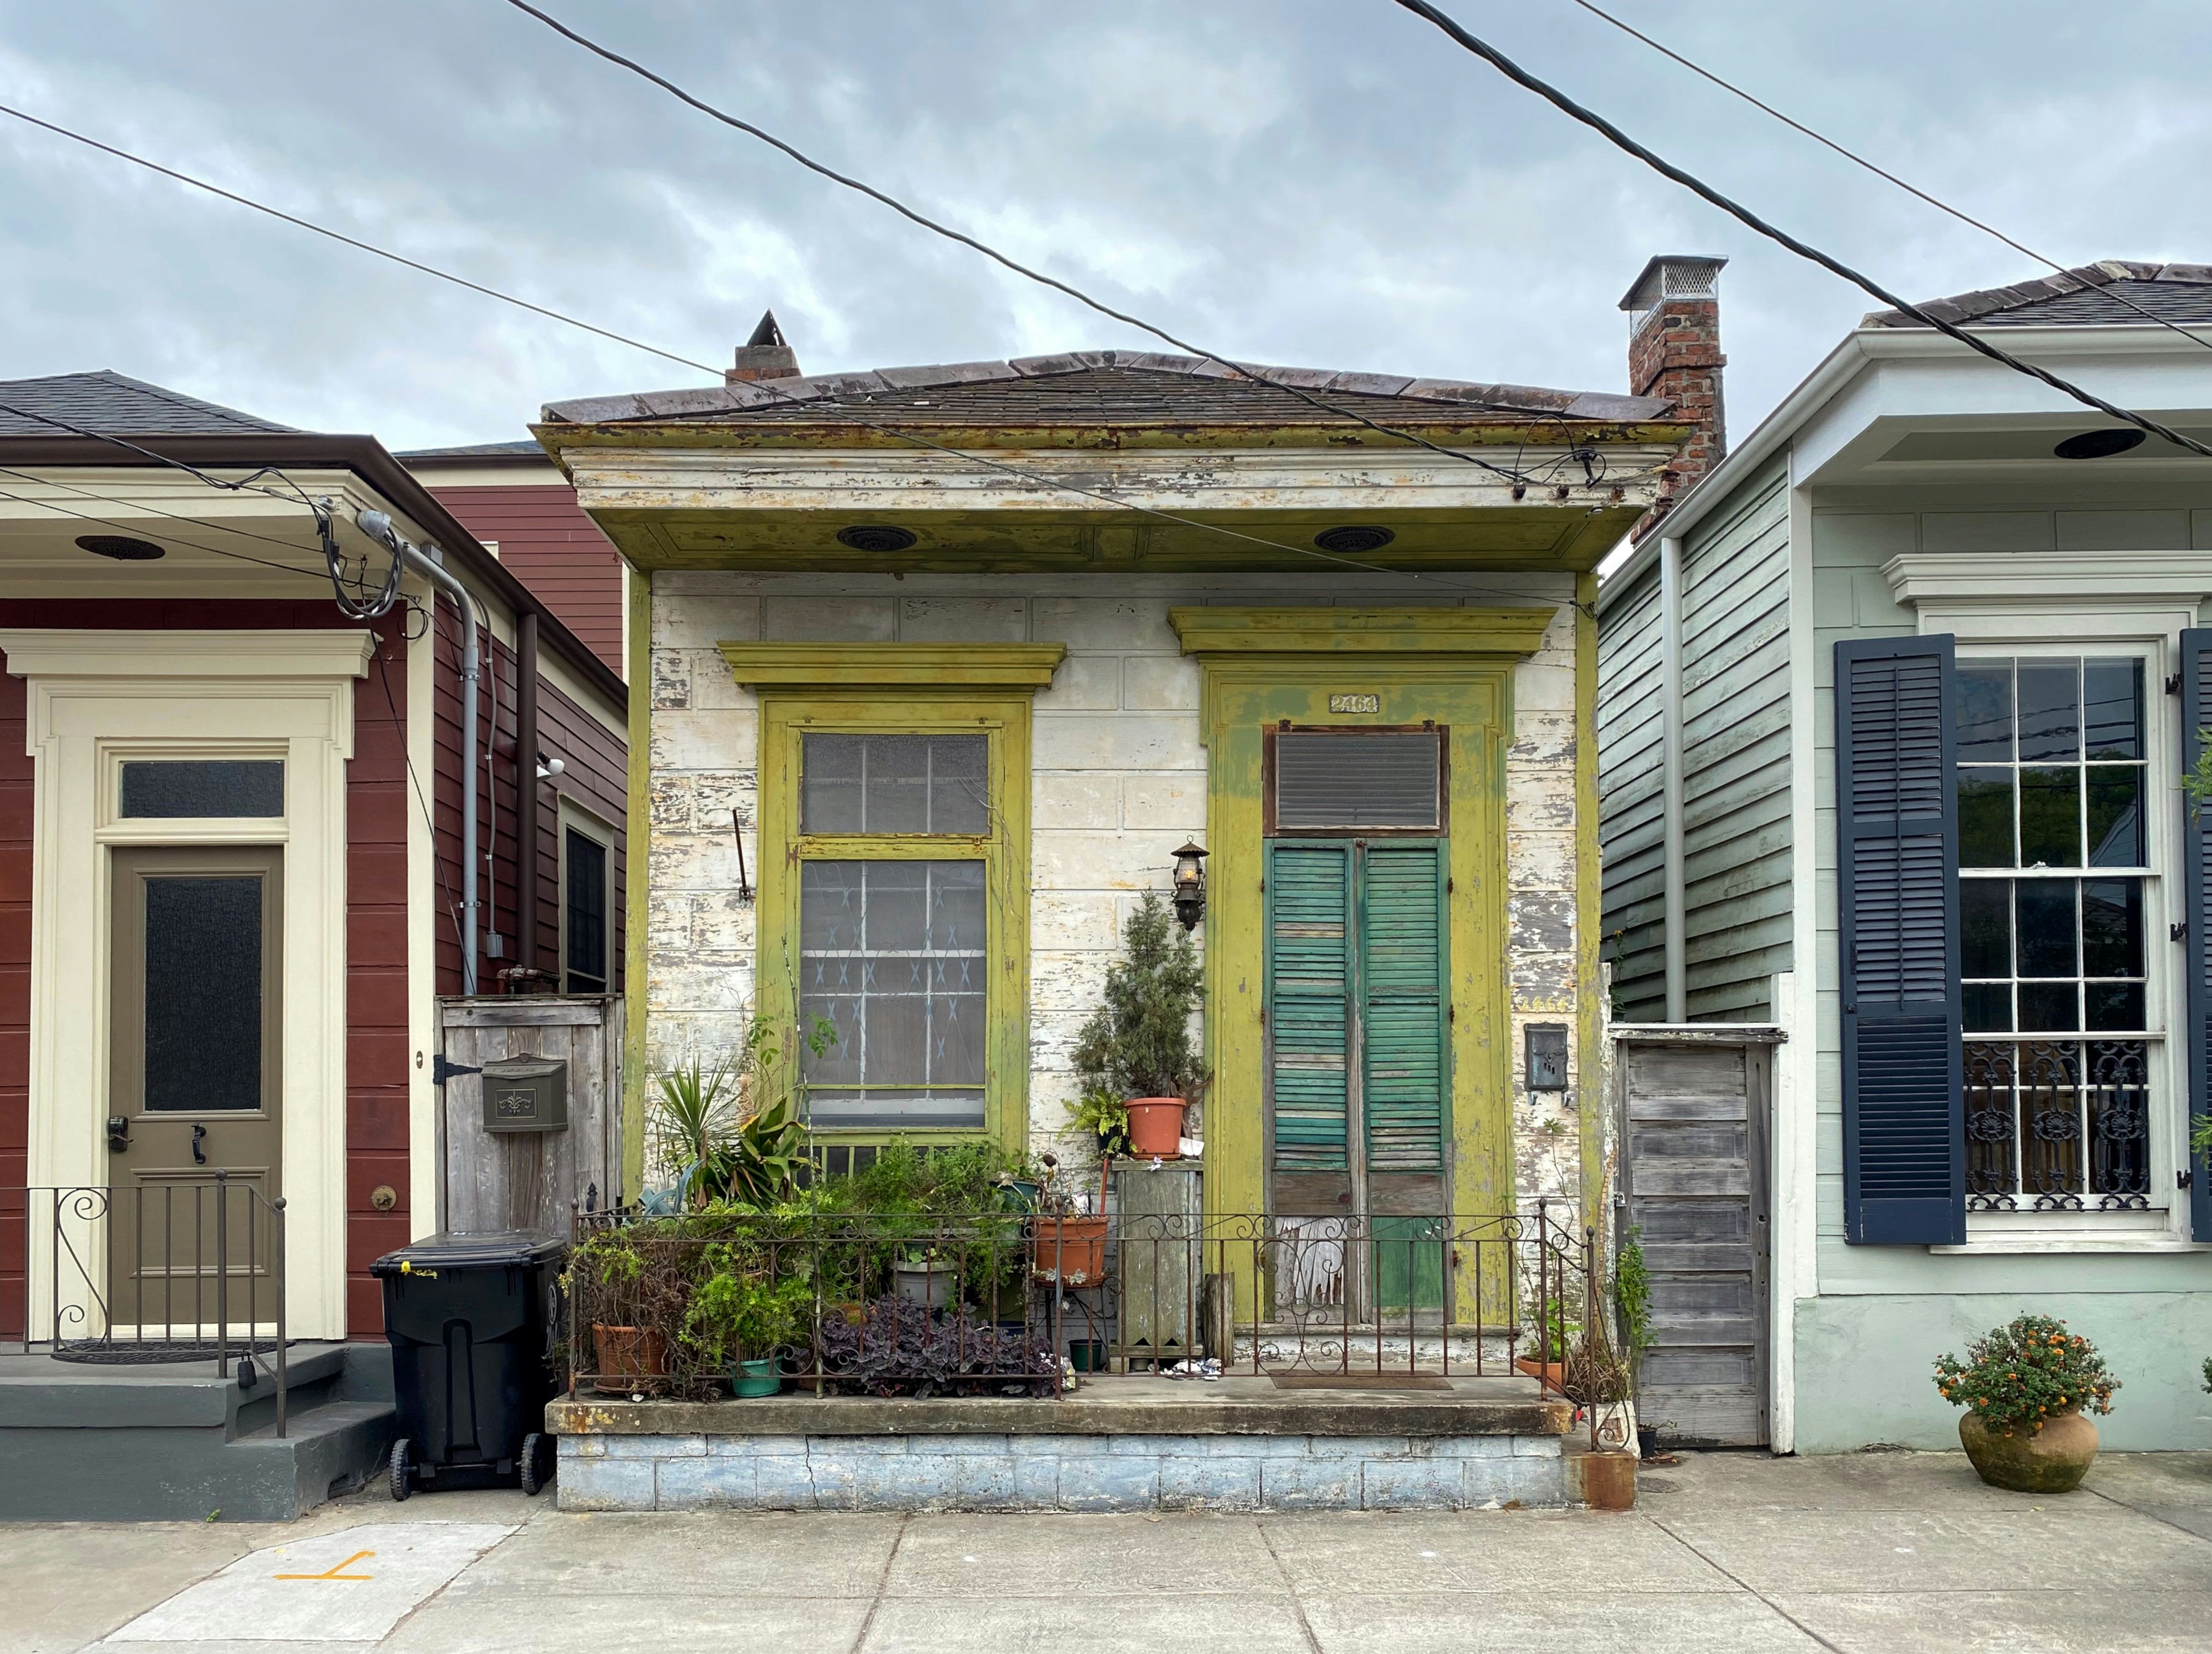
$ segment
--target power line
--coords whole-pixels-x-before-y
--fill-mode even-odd
[[[2062,275],[2074,274],[2069,267],[1922,189],[1735,84],[1589,0],[1571,0],[1573,3],[1704,79],[1826,148],[1844,159],[1912,195],[1928,204]],[[2153,312],[2110,288],[2100,289],[2108,298],[2203,348],[2212,350],[2212,340]]]
[[[133,535],[142,531],[144,525],[127,523],[82,512],[62,504],[0,490],[0,497]],[[182,546],[287,573],[300,575],[321,581],[326,571],[281,563],[183,538],[179,536],[165,534],[163,538]],[[50,485],[50,479],[0,466],[0,473],[44,486]],[[120,505],[131,503],[78,490],[88,497]]]
[[[1283,390],[1316,409],[1356,421],[1363,426],[1524,483],[1539,480],[1330,402],[1302,388],[1267,378],[1247,367],[1187,341],[1157,325],[1100,301],[1067,282],[1030,266],[975,237],[927,216],[884,191],[821,162],[769,131],[709,104],[657,72],[595,41],[525,0],[507,0],[509,3],[585,50],[639,76],[708,117],[769,145],[811,172],[877,202],[923,228],[972,250],[1017,275],[1053,289],[1105,316],[1149,334],[1188,354],[1227,369],[1243,378]]]
[[[988,468],[1052,490],[1071,494],[1203,532],[1357,570],[1419,581],[1473,595],[1526,599],[1528,593],[1472,585],[1417,571],[1391,569],[1312,548],[1279,542],[1187,517],[1046,476],[926,438],[908,429],[869,421],[837,400],[816,404],[792,396],[768,380],[754,386],[793,406],[833,406],[851,423],[887,437]],[[9,114],[45,130],[212,194],[454,285],[719,377],[719,368],[615,333],[579,319],[329,229],[5,105],[0,105],[0,114]],[[106,434],[88,430],[81,434],[121,447],[189,474],[200,475],[194,468]],[[24,415],[60,424],[44,416]],[[1553,462],[1553,470],[1571,456]],[[1461,458],[1449,449],[1437,450]]]
[[[2142,415],[2118,406],[2036,365],[2009,355],[1991,344],[1893,294],[1856,270],[1769,222],[1635,140],[1607,119],[1571,99],[1466,29],[1427,0],[1395,0],[1395,3],[1432,24],[1454,41],[1661,174],[1686,188],[1761,235],[1856,285],[1896,310],[2010,369],[2035,379],[2075,400],[2203,457],[2212,458],[2211,447]]]

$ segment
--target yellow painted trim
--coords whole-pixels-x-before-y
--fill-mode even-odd
[[[629,583],[628,759],[625,865],[625,946],[622,1182],[624,1199],[635,1199],[642,1191],[644,1174],[644,1128],[648,1043],[648,896],[651,837],[652,576],[647,569],[634,569]]]
[[[893,696],[863,690],[763,690],[760,701],[757,1004],[770,1027],[796,1025],[800,861],[811,859],[982,860],[986,864],[987,936],[985,1124],[982,1132],[1013,1151],[1024,1147],[1028,1137],[1031,703],[1030,692],[977,693],[965,689],[909,685]],[[811,731],[934,733],[982,733],[989,738],[990,831],[980,836],[806,835],[799,830],[800,737]],[[916,1143],[973,1140],[974,1131],[939,1130],[905,1134]],[[834,1131],[818,1134],[823,1141],[863,1143],[885,1140],[884,1133]],[[820,654],[868,646],[806,645]]]
[[[1187,654],[1200,654],[1277,653],[1416,655],[1431,654],[1533,655],[1555,612],[1552,605],[1530,608],[1267,608],[1176,607],[1169,615]]]
[[[927,686],[1031,690],[1048,686],[1066,649],[1062,644],[787,642],[723,642],[718,647],[740,686],[757,688]]]
[[[1602,921],[1599,835],[1597,707],[1598,631],[1596,611],[1599,581],[1595,573],[1577,576],[1575,634],[1575,822],[1577,836],[1576,945],[1577,1096],[1579,1100],[1582,1208],[1585,1225],[1603,1226],[1602,1198],[1607,1090],[1601,1084],[1605,1058],[1599,957]]]

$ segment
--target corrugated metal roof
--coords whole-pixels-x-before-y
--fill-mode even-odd
[[[1666,399],[1371,374],[1254,366],[1251,378],[1206,359],[1162,353],[1107,350],[995,362],[948,364],[738,383],[718,386],[549,404],[544,417],[553,422],[842,423],[854,416],[904,425],[1309,424],[1331,417],[1283,387],[1288,385],[1376,420],[1430,423],[1487,418],[1554,418],[1637,423],[1661,418],[1674,406]]]
[[[1979,290],[1925,301],[1918,307],[1942,320],[1983,325],[2155,325],[2161,320],[2187,325],[2212,325],[2212,265],[2103,260],[2098,263],[1996,289]],[[1912,328],[1923,325],[1897,310],[1868,313],[1861,325],[1881,328]],[[2152,313],[2148,317],[2122,301],[2123,298]]]
[[[294,429],[106,370],[0,382],[0,403],[22,412],[0,411],[0,435],[57,436],[66,433],[57,420],[82,430],[113,435],[214,435],[292,433]]]

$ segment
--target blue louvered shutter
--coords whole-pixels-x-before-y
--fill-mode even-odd
[[[1446,997],[1444,991],[1444,848],[1441,841],[1379,842],[1366,848],[1359,893],[1362,1097],[1369,1169],[1374,1172],[1440,1171],[1443,1167],[1447,1088]]]
[[[1266,884],[1270,1073],[1276,1170],[1289,1171],[1341,1171],[1347,1169],[1347,1064],[1351,983],[1349,927],[1352,849],[1349,844],[1316,846],[1274,842],[1269,846]]]
[[[2186,1060],[2191,1138],[2212,1112],[2212,800],[2201,804],[2184,795],[2182,830],[2185,957]],[[2182,759],[2185,775],[2198,762],[2212,719],[2205,693],[2212,683],[2212,629],[2190,629],[2181,633]],[[2193,1151],[2186,1153],[2192,1235],[2199,1242],[2212,1240],[2212,1161]]]
[[[1961,1049],[1952,639],[1950,635],[1838,642],[1836,651],[1838,859],[1846,1239],[1853,1244],[1947,1244],[1965,1240]]]

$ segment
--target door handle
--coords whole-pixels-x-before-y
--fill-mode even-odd
[[[126,1152],[130,1146],[129,1117],[124,1114],[107,1116],[106,1124],[107,1144],[111,1152]]]
[[[195,1123],[191,1129],[191,1153],[195,1164],[207,1164],[207,1157],[202,1146],[207,1134],[206,1128],[202,1124]]]

